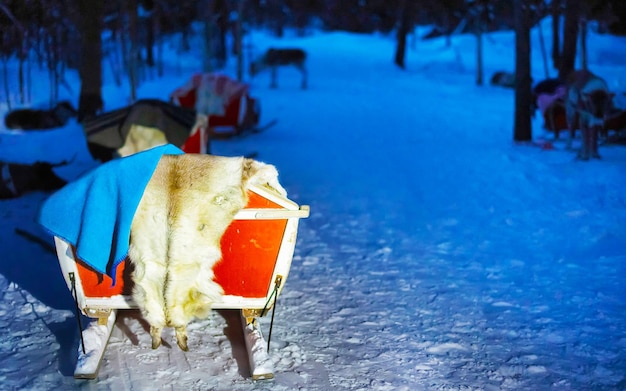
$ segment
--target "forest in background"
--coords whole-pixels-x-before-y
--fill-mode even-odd
[[[626,35],[626,3],[620,0],[296,0],[126,0],[106,1],[80,0],[5,0],[0,2],[0,55],[6,107],[29,104],[31,84],[42,82],[30,80],[29,71],[33,66],[48,69],[51,106],[59,99],[59,89],[65,85],[64,74],[68,68],[78,70],[81,82],[78,104],[79,120],[95,115],[103,110],[101,92],[103,66],[111,66],[116,83],[128,80],[131,100],[136,98],[135,91],[149,69],[162,75],[161,58],[164,38],[176,35],[180,37],[181,51],[189,50],[192,26],[201,26],[205,56],[202,70],[207,72],[221,69],[229,57],[238,57],[237,78],[241,80],[244,72],[244,38],[251,29],[263,27],[280,38],[288,28],[303,36],[313,29],[395,34],[396,45],[393,60],[396,66],[403,68],[407,42],[416,25],[428,25],[433,27],[424,38],[465,33],[475,34],[477,39],[477,84],[483,84],[481,52],[482,33],[499,30],[516,30],[516,47],[517,105],[523,109],[520,118],[530,117],[525,107],[530,107],[530,68],[526,69],[530,28],[547,15],[553,15],[552,42],[544,52],[550,51],[551,65],[562,76],[572,72],[578,49],[585,56],[585,35],[588,28],[604,33]],[[6,64],[11,58],[19,61],[18,74],[10,74]],[[9,78],[18,80],[19,91],[9,91]],[[516,132],[516,140],[528,139],[529,134]],[[529,127],[523,120],[520,128]]]

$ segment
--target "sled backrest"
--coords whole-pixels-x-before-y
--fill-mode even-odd
[[[195,74],[188,82],[171,93],[170,98],[171,102],[182,107],[194,109],[197,113],[206,115],[212,132],[219,135],[235,131],[239,128],[248,128],[258,124],[259,116],[258,100],[250,97],[248,85],[232,79],[225,75],[217,73]]]

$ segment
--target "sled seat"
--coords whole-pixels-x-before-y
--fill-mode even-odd
[[[222,286],[225,293],[221,301],[214,303],[213,309],[244,309],[252,312],[256,316],[261,316],[260,311],[271,308],[271,303],[281,292],[289,272],[295,246],[299,218],[309,217],[309,206],[299,206],[293,201],[255,185],[248,193],[249,201],[246,207],[237,214],[221,239],[222,260],[214,267],[215,281]],[[131,296],[133,283],[131,277],[132,264],[127,259],[118,266],[115,285],[112,278],[96,271],[77,257],[74,247],[59,237],[55,237],[56,250],[65,281],[70,291],[75,290],[77,303],[82,312],[87,316],[95,318],[105,318],[111,309],[133,309],[137,308]]]

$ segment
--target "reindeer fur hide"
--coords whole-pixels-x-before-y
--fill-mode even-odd
[[[133,297],[151,327],[152,347],[157,348],[161,342],[161,332],[164,327],[175,327],[178,346],[187,351],[186,325],[194,318],[203,318],[207,316],[212,304],[223,294],[222,288],[214,281],[213,266],[221,259],[220,242],[222,236],[237,212],[247,205],[247,190],[252,184],[267,186],[284,195],[285,191],[277,181],[278,174],[274,166],[241,157],[220,157],[208,155],[163,155],[145,191],[132,221],[129,257],[135,268],[133,274],[134,286]]]

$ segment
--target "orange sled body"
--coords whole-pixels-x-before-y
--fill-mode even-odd
[[[310,215],[308,206],[299,206],[292,201],[260,187],[253,187],[249,192],[249,201],[247,206],[237,214],[221,239],[222,260],[214,267],[215,281],[221,285],[225,293],[220,302],[214,303],[213,309],[239,309],[256,311],[271,307],[270,299],[278,296],[284,285],[290,269],[295,246],[299,219]],[[55,237],[57,255],[68,289],[76,292],[75,297],[80,309],[85,315],[96,318],[105,318],[111,309],[132,309],[137,308],[131,296],[132,289],[131,268],[127,259],[118,266],[115,285],[110,277],[94,270],[77,258],[73,246],[58,237]]]

